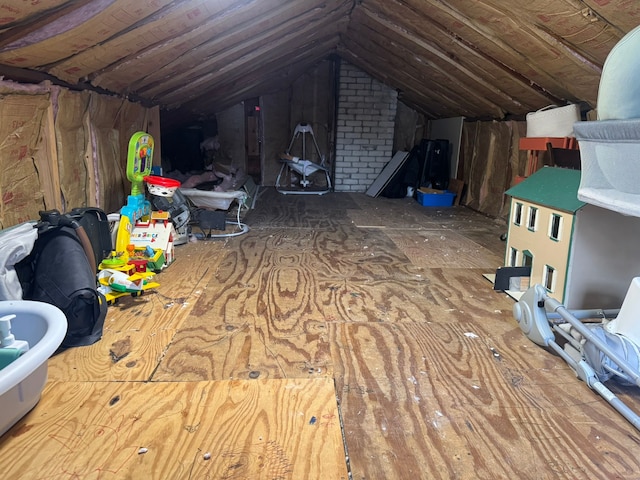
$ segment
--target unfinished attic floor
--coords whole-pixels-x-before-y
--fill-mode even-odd
[[[266,188],[245,220],[252,230],[244,236],[178,246],[174,263],[158,276],[161,287],[139,298],[125,298],[109,310],[102,340],[91,346],[69,350],[49,360],[49,380],[37,407],[0,439],[3,479],[368,479],[623,479],[640,477],[639,433],[574,375],[563,360],[528,341],[511,316],[513,301],[482,277],[502,264],[505,225],[462,207],[424,208],[411,199],[373,199],[363,194],[330,193],[324,196],[285,196]],[[614,387],[625,400],[640,408],[637,392]]]

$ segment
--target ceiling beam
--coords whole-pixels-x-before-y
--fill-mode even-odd
[[[162,97],[165,92],[170,92],[185,84],[186,79],[196,80],[213,72],[231,71],[233,65],[258,61],[282,48],[295,48],[295,42],[303,41],[307,37],[318,33],[325,26],[344,18],[341,11],[324,12],[315,8],[308,9],[309,4],[305,2],[305,9],[300,9],[299,15],[288,18],[282,14],[278,16],[279,22],[260,34],[250,33],[255,31],[237,28],[207,44],[202,50],[194,51],[172,63],[169,68],[161,69],[151,77],[155,80],[139,87],[133,86],[139,92],[147,96]],[[322,5],[322,0],[315,0],[316,5]]]
[[[495,86],[491,86],[483,79],[465,67],[459,59],[450,57],[444,52],[422,41],[418,38],[386,20],[364,9],[360,9],[354,16],[354,25],[358,26],[356,35],[360,34],[374,38],[378,45],[385,44],[388,51],[388,56],[406,58],[406,63],[413,66],[427,77],[433,79],[429,83],[436,83],[455,86],[458,92],[467,95],[473,102],[484,105],[493,111],[497,118],[501,118],[509,110],[519,109],[523,107]],[[505,103],[511,108],[505,109]]]
[[[330,17],[313,25],[307,29],[283,36],[276,44],[265,45],[254,50],[251,54],[245,55],[233,62],[196,77],[192,72],[188,75],[189,81],[178,87],[171,81],[171,88],[166,89],[154,96],[159,101],[164,104],[171,104],[186,98],[187,102],[193,97],[200,94],[204,91],[215,89],[218,82],[232,82],[237,81],[256,68],[264,64],[271,64],[275,61],[279,61],[281,69],[291,62],[290,58],[297,55],[305,56],[305,50],[315,43],[324,42],[326,38],[330,38],[337,42],[339,32],[343,29],[345,20],[336,22],[333,18]],[[145,92],[146,97],[150,92]],[[335,44],[330,47],[335,48]]]
[[[190,96],[186,102],[182,102],[182,106],[193,111],[203,111],[221,100],[225,100],[230,97],[238,97],[243,89],[252,84],[252,79],[270,79],[274,76],[281,75],[281,78],[287,78],[286,73],[290,67],[298,71],[297,64],[303,65],[307,69],[320,59],[330,55],[335,47],[337,38],[337,33],[331,36],[304,44],[295,52],[283,52],[281,56],[273,58],[267,63],[256,64],[243,71],[239,72],[240,76],[232,77],[226,77],[212,88],[214,92],[201,89],[196,90],[197,94]],[[169,106],[178,107],[179,103]],[[284,88],[289,84],[283,84]],[[242,80],[245,78],[250,80]]]

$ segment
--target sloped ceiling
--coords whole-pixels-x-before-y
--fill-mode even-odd
[[[457,116],[500,119],[521,115],[551,103],[580,102],[595,108],[601,68],[608,53],[623,35],[640,23],[640,3],[636,0],[319,0],[50,0],[44,1],[0,0],[0,75],[11,80],[37,82],[48,79],[78,88],[94,88],[175,111],[176,115],[206,117],[246,99],[280,90],[320,61],[337,54],[399,92],[400,100],[430,118]]]

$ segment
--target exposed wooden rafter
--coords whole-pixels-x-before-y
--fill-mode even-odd
[[[89,88],[199,116],[213,115],[215,110],[243,100],[246,95],[257,96],[281,87],[334,52],[399,92],[401,100],[431,118],[460,115],[497,119],[519,115],[552,103],[583,102],[595,108],[600,72],[607,54],[623,35],[640,22],[640,4],[594,0],[477,0],[309,0],[304,2],[288,0],[161,0],[137,4],[128,0],[54,0],[12,7],[11,16],[0,17],[0,72],[8,79],[50,81],[79,89]]]

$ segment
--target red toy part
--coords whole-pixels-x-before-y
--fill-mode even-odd
[[[181,184],[180,182],[174,179],[158,176],[151,176],[144,176],[143,178],[147,185],[150,194],[158,196],[168,197],[172,197],[175,191]]]
[[[149,184],[156,185],[164,187],[178,187],[182,184],[177,180],[165,177],[157,176],[150,175],[143,178],[145,182]]]
[[[135,268],[135,272],[140,273],[145,273],[147,269],[147,263],[148,263],[146,259],[141,260],[135,259],[131,259],[133,260],[129,260],[128,264],[133,265]]]

